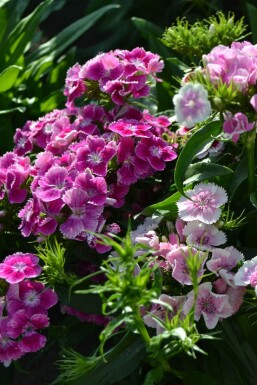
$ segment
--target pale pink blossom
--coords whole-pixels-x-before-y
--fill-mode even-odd
[[[197,248],[201,250],[212,250],[214,246],[218,246],[226,242],[226,237],[225,233],[217,229],[214,225],[208,224],[203,223],[198,221],[192,221],[185,226],[183,231],[183,235],[186,236],[186,241],[189,245]]]
[[[177,203],[179,217],[185,221],[193,221],[198,220],[204,223],[208,224],[212,224],[218,221],[220,217],[221,213],[220,207],[226,203],[228,199],[225,190],[221,187],[213,183],[198,183],[193,189],[186,192],[188,198],[182,196]]]
[[[204,87],[200,84],[195,83],[187,83],[181,87],[178,93],[173,97],[173,101],[175,108],[175,112],[176,118],[179,124],[188,128],[193,127],[197,123],[201,122],[205,120],[210,116],[211,112],[211,105],[208,99],[208,94]]]
[[[212,292],[212,285],[209,281],[198,285],[198,290],[197,297],[195,305],[194,318],[197,322],[203,316],[206,325],[208,329],[214,329],[220,319],[230,317],[233,313],[233,309],[229,302],[229,296],[224,294],[216,294]],[[193,291],[188,294],[188,297],[183,307],[184,314],[188,314],[193,308],[194,302],[194,293]]]

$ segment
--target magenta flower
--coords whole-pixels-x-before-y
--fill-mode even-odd
[[[177,121],[183,126],[190,128],[194,126],[195,124],[203,121],[209,117],[211,113],[211,105],[208,99],[208,94],[204,87],[200,84],[188,83],[181,87],[178,94],[173,97],[173,101],[175,108],[175,113]]]
[[[10,318],[8,317],[2,317],[0,320],[0,362],[2,362],[6,367],[9,366],[12,360],[16,360],[20,358],[20,357],[24,355],[24,352],[20,349],[18,341],[12,339],[9,334],[8,331],[8,323],[10,322]]]
[[[202,222],[207,224],[211,224],[217,222],[221,214],[221,210],[220,207],[227,202],[227,195],[225,191],[222,187],[218,186],[213,183],[201,183],[196,185],[193,190],[188,190],[187,193],[188,198],[181,197],[177,203],[179,217],[185,221],[193,221],[198,220]]]
[[[44,177],[40,178],[39,183],[38,181],[39,186],[36,190],[36,194],[42,201],[47,202],[53,201],[57,199],[62,197],[63,193],[72,186],[72,184],[68,176],[68,172],[65,168],[57,166],[52,166],[47,172]]]
[[[136,156],[134,152],[134,140],[131,138],[122,137],[120,141],[118,146],[117,157],[118,162],[122,164],[121,168],[117,172],[117,176],[118,182],[122,184],[129,185],[135,183],[138,179],[143,178],[151,174],[151,169],[149,166],[148,162],[144,161]]]
[[[66,192],[63,197],[63,200],[68,206],[72,212],[71,214],[65,222],[61,224],[60,229],[64,236],[69,239],[74,239],[78,236],[82,234],[86,237],[88,236],[87,231],[96,231],[98,224],[98,220],[103,211],[103,207],[94,205],[88,203],[88,195],[85,191],[80,188],[74,188],[67,191]]]
[[[7,304],[7,309],[10,314],[14,314],[20,310],[25,309],[27,314],[33,315],[38,313],[47,314],[47,310],[56,304],[58,300],[56,293],[52,290],[47,288],[41,283],[27,280],[28,281],[23,281],[18,284],[17,291],[16,295],[13,295],[13,288],[9,289],[7,293],[6,298],[8,299]]]
[[[223,129],[227,136],[231,138],[233,142],[237,142],[240,136],[240,134],[250,131],[255,127],[255,123],[249,123],[248,119],[246,115],[240,112],[238,113],[237,113],[233,116],[232,117],[230,113],[225,115],[225,120],[223,125]]]
[[[168,145],[165,141],[160,138],[156,137],[149,138],[143,138],[137,145],[135,149],[136,154],[141,160],[148,161],[150,165],[154,170],[159,171],[163,171],[165,167],[165,162],[174,160],[177,156],[172,146]]]
[[[86,91],[86,87],[83,81],[80,76],[81,66],[77,63],[72,67],[68,70],[65,82],[65,86],[64,95],[68,97],[68,104],[69,106],[71,102],[72,103],[73,99],[80,96]]]
[[[104,139],[99,137],[89,136],[85,145],[85,146],[79,148],[77,152],[77,167],[78,171],[83,171],[87,168],[90,168],[93,173],[99,176],[106,176],[107,172],[107,166],[109,161],[115,156],[116,152],[116,144],[113,142],[106,143]]]
[[[145,123],[132,119],[121,119],[116,122],[111,123],[108,127],[109,130],[117,133],[123,137],[133,136],[138,137],[144,137],[148,138],[152,136],[151,131],[150,133],[151,126]]]
[[[34,254],[26,253],[15,253],[15,254],[7,256],[4,260],[0,265],[0,277],[6,279],[7,282],[13,284],[23,281],[26,278],[30,278],[38,276],[41,272],[41,268],[38,264],[39,259]]]
[[[37,332],[38,329],[41,329],[49,326],[49,320],[46,314],[39,313],[39,314],[28,315],[24,309],[22,309],[13,314],[11,319],[7,327],[7,331],[10,337],[15,339],[21,337],[22,337],[18,344],[21,351],[25,353],[30,352],[35,352],[41,349],[45,346],[46,340],[45,336]]]
[[[229,317],[233,314],[233,310],[229,302],[229,295],[224,295],[216,294],[212,292],[212,286],[210,282],[199,284],[198,288],[197,301],[196,299],[194,318],[197,322],[202,315],[206,325],[208,329],[214,329],[220,319]],[[188,314],[192,310],[194,303],[194,293],[190,292],[186,301],[183,307],[184,314]]]
[[[86,172],[82,174],[82,173],[77,176],[74,182],[74,187],[77,187],[83,189],[86,193],[88,198],[87,203],[93,204],[96,205],[103,205],[106,203],[107,195],[107,185],[105,179],[102,177],[96,177],[91,173],[90,169],[86,169]]]
[[[197,272],[197,275],[199,279],[203,276],[204,271],[203,266],[205,262],[206,258],[205,257],[205,253],[199,251],[193,248],[185,246],[175,248],[169,252],[167,254],[166,258],[168,263],[172,269],[172,277],[183,285],[192,285],[192,280],[188,266],[187,261],[192,255],[197,255],[199,262],[201,261],[199,269]]]
[[[183,231],[183,235],[186,236],[186,241],[189,245],[201,250],[212,250],[213,246],[217,246],[226,243],[226,237],[225,233],[217,229],[214,225],[206,224],[202,223],[198,221],[192,221],[185,226]]]

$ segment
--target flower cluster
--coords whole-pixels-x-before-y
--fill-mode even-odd
[[[7,256],[4,261],[0,264],[0,277],[6,280],[9,286],[5,296],[0,298],[0,360],[6,367],[10,364],[12,360],[17,360],[25,354],[31,352],[35,352],[43,348],[46,343],[46,337],[38,331],[49,326],[48,309],[57,304],[57,296],[53,290],[46,288],[44,284],[27,279],[37,277],[41,272],[41,268],[38,264],[38,258],[33,254],[16,253],[12,255]]]
[[[160,297],[161,305],[155,304],[144,317],[146,325],[157,328],[157,334],[163,330],[155,318],[158,317],[164,321],[167,315],[170,320],[178,313],[180,317],[185,317],[192,309],[195,301],[194,291],[186,292],[178,284],[188,287],[193,285],[193,274],[195,273],[198,284],[198,292],[195,307],[194,320],[198,321],[202,315],[208,329],[212,329],[217,325],[218,321],[228,317],[237,312],[242,302],[245,291],[244,285],[235,277],[235,270],[245,257],[233,245],[223,248],[219,247],[226,242],[226,234],[216,227],[221,214],[221,208],[227,201],[227,196],[224,189],[212,183],[200,183],[191,190],[186,191],[188,198],[182,197],[177,202],[179,217],[174,225],[169,224],[171,231],[167,238],[158,234],[159,221],[148,219],[136,230],[130,233],[134,243],[144,243],[152,249],[160,267],[163,271],[163,276],[168,279],[168,286],[172,287],[175,294],[163,293]],[[161,304],[164,302],[173,308],[172,314]],[[192,260],[195,265],[196,272],[192,273]],[[172,284],[169,283],[172,278]]]
[[[137,48],[130,52],[119,50],[99,55],[82,66],[77,64],[68,71],[64,93],[67,97],[67,108],[54,111],[35,121],[28,121],[22,129],[17,129],[14,137],[15,149],[0,158],[0,189],[0,199],[7,198],[9,203],[24,203],[17,216],[21,219],[20,228],[23,236],[36,235],[40,240],[60,230],[64,238],[86,241],[100,252],[108,250],[98,243],[92,232],[115,233],[119,232],[119,226],[114,223],[106,224],[111,209],[123,206],[131,185],[154,174],[165,169],[166,163],[174,160],[177,156],[169,129],[170,121],[166,116],[153,117],[147,109],[142,111],[130,103],[129,98],[137,98],[149,95],[151,81],[156,79],[156,73],[162,69],[163,64],[158,55],[147,52],[142,48]],[[81,107],[74,105],[80,96],[91,98],[91,103]],[[30,163],[29,155],[36,152],[36,158]],[[109,101],[104,101],[104,95]]]

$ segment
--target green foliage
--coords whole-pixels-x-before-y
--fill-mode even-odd
[[[202,55],[207,53],[218,44],[229,45],[234,41],[242,39],[246,36],[245,32],[247,27],[244,23],[244,17],[237,21],[236,22],[234,14],[229,13],[227,17],[222,12],[218,12],[216,16],[211,16],[206,20],[198,21],[191,25],[186,18],[178,18],[176,24],[174,23],[171,27],[167,28],[163,35],[162,40],[163,43],[174,51],[177,52],[183,56],[188,56],[195,64],[200,59]]]
[[[65,1],[57,2],[53,0],[44,0],[29,14],[25,17],[22,16],[30,1],[21,2],[16,0],[8,0],[0,4],[1,37],[0,46],[0,116],[5,114],[4,121],[1,125],[0,132],[2,139],[0,145],[0,153],[11,149],[14,129],[24,124],[26,120],[37,119],[40,115],[48,112],[58,107],[63,107],[64,102],[63,87],[67,70],[74,62],[75,49],[68,50],[73,43],[94,25],[107,12],[118,7],[114,4],[105,6],[83,17],[65,28],[54,37],[45,43],[41,44],[42,34],[39,30],[40,23],[46,19],[52,12],[61,8]]]
[[[176,163],[176,165],[174,177],[177,189],[181,194],[186,196],[184,189],[184,183],[188,169],[197,154],[210,142],[218,135],[221,129],[221,123],[218,121],[212,121],[201,128],[194,133],[189,139],[180,154]]]

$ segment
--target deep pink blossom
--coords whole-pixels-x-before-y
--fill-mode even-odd
[[[168,145],[165,141],[160,138],[154,137],[150,138],[143,138],[137,145],[135,149],[136,155],[141,159],[149,162],[150,166],[156,171],[160,171],[164,170],[165,166],[165,162],[174,160],[177,156],[177,155],[172,146]]]
[[[106,176],[108,163],[116,154],[116,146],[114,142],[107,143],[104,139],[99,137],[89,136],[85,145],[85,146],[79,148],[77,152],[77,167],[78,171],[83,171],[87,168],[91,169],[93,173],[99,176]]]
[[[244,113],[238,112],[240,113],[236,113],[233,117],[230,113],[225,114],[225,120],[223,124],[223,129],[227,136],[231,138],[233,142],[237,142],[241,134],[251,130],[255,127],[255,123],[249,123],[248,118]]]
[[[151,126],[145,123],[137,121],[137,120],[130,119],[124,120],[126,119],[121,119],[116,122],[111,123],[108,127],[108,129],[112,131],[117,133],[123,137],[131,136],[140,137],[148,137],[148,138],[152,136],[151,131],[150,133]]]
[[[41,272],[41,268],[38,264],[39,259],[34,254],[26,253],[19,253],[19,252],[12,255],[7,256],[4,260],[0,265],[0,277],[6,279],[7,282],[14,284],[24,280],[26,278],[30,278],[38,276]]]
[[[35,192],[38,197],[45,202],[49,202],[61,198],[64,192],[72,186],[72,184],[68,176],[68,172],[64,167],[54,166],[49,169],[45,175],[40,178],[39,183],[38,181],[39,186]]]

